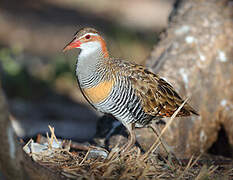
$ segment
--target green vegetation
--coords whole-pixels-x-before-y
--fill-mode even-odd
[[[62,77],[66,77],[65,80],[68,81],[75,81],[75,77],[73,75],[73,61],[67,60],[65,56],[60,56],[52,57],[50,61],[48,58],[41,58],[28,55],[24,54],[20,49],[14,48],[2,48],[0,51],[0,62],[2,66],[1,69],[1,78],[3,87],[9,98],[10,97],[19,97],[28,99],[32,99],[36,98],[49,91],[55,86],[56,80]]]

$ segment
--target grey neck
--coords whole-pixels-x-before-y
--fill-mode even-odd
[[[104,59],[100,43],[96,42],[90,42],[88,43],[87,43],[81,47],[81,51],[78,57],[78,59],[76,69],[76,74],[81,88],[89,88],[95,86],[101,79],[101,77],[98,70],[99,65],[103,62]]]

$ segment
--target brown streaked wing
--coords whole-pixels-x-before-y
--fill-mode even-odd
[[[132,64],[130,62],[130,67],[126,68],[125,69],[124,73],[130,80],[133,87],[136,91],[136,95],[141,99],[142,105],[145,112],[146,113],[153,116],[170,117],[184,101],[181,98],[176,92],[172,86],[163,79],[149,71],[144,67],[140,65]],[[188,104],[186,103],[177,116],[188,116],[192,113],[198,115],[196,111]]]

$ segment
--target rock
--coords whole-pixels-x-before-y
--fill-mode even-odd
[[[198,154],[207,151],[217,139],[221,125],[226,133],[231,148],[233,152],[233,68],[233,31],[232,8],[229,4],[215,0],[200,1],[198,0],[189,0],[187,1],[182,1],[174,15],[166,32],[162,34],[160,43],[155,46],[147,62],[147,66],[153,71],[166,78],[184,98],[190,97],[189,103],[200,113],[200,116],[194,116],[186,118],[177,118],[165,134],[165,138],[168,143],[174,147],[175,153],[178,157],[189,157],[194,154]]]
[[[117,120],[113,117],[111,116],[105,115],[98,119],[97,123],[97,127],[96,134],[94,140],[95,143],[99,146],[103,147],[107,149],[110,149],[117,145],[118,143],[119,147],[122,147],[127,141],[127,137],[128,135],[124,126]]]
[[[106,159],[108,155],[108,152],[103,150],[97,149],[91,149],[87,157],[87,159],[91,159],[94,158],[95,159],[99,157]]]
[[[50,99],[43,100],[42,102],[38,102],[17,100],[11,100],[9,104],[12,115],[10,117],[15,131],[17,135],[22,138],[31,137],[35,136],[39,133],[44,134],[48,131],[48,125],[55,127],[56,135],[63,138],[77,140],[75,141],[81,142],[86,141],[92,139],[95,134],[96,128],[97,115],[95,111],[82,104],[76,103],[68,99],[50,96]]]
[[[111,149],[115,147],[117,145],[118,147],[122,147],[127,144],[128,140],[128,132],[124,126],[117,120],[114,117],[105,115],[97,121],[97,129],[94,141],[97,145],[107,149]],[[146,128],[136,128],[136,137],[137,141],[135,145],[141,148],[141,150],[146,151],[149,149],[156,139],[157,137],[154,133],[150,128],[144,127]],[[161,123],[160,125],[157,125],[159,131],[160,130],[165,126]],[[162,147],[158,148],[161,149],[161,153],[165,153]]]

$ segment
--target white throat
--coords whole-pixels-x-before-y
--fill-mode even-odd
[[[80,45],[82,46],[78,47],[82,50],[81,51],[79,55],[79,59],[81,59],[89,56],[93,54],[97,54],[101,52],[102,51],[101,46],[101,44],[97,41],[90,41],[92,42],[88,42]]]
[[[84,83],[90,80],[93,76],[96,73],[98,64],[101,60],[103,57],[102,49],[101,46],[100,42],[96,41],[92,42],[89,42],[85,43],[80,46],[81,51],[78,57],[78,59],[76,69],[76,74],[78,78],[79,82],[81,86],[85,86],[86,83]]]

